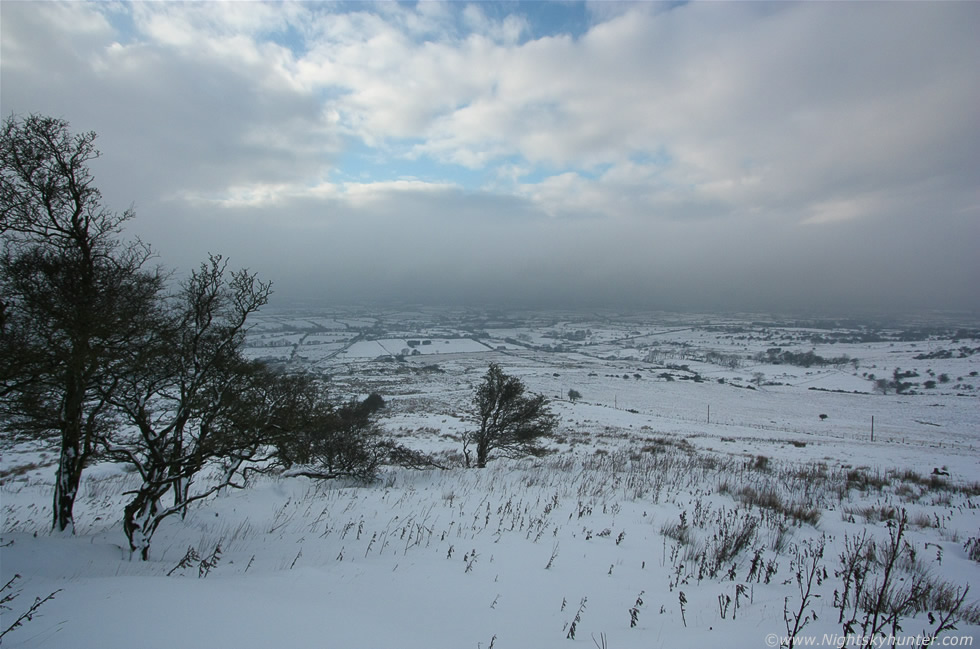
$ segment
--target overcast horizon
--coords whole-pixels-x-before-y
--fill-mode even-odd
[[[619,2],[445,3],[48,3],[4,1],[0,6],[0,106],[4,116],[38,113],[67,119],[75,132],[94,130],[103,157],[91,166],[109,208],[137,210],[126,234],[148,240],[164,265],[188,270],[214,251],[274,282],[274,304],[379,302],[714,311],[792,311],[903,314],[935,309],[980,314],[980,71],[980,3],[675,3]]]

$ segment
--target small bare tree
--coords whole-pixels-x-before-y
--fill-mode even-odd
[[[143,481],[125,510],[124,527],[131,549],[147,559],[152,534],[166,517],[185,513],[188,503],[205,497],[231,482],[246,461],[256,460],[270,434],[267,422],[278,415],[268,379],[261,366],[246,361],[241,354],[248,317],[267,303],[271,288],[247,271],[226,272],[227,262],[219,256],[211,256],[181,287],[172,304],[160,303],[153,332],[139,345],[132,346],[113,372],[117,383],[103,396],[132,428],[102,439],[107,456],[135,467]],[[196,475],[213,460],[222,462],[223,478],[191,495],[191,486]],[[169,491],[174,503],[165,507],[161,501]]]
[[[523,382],[518,378],[505,374],[496,363],[492,363],[474,397],[474,405],[479,428],[464,435],[463,451],[467,466],[472,466],[471,447],[476,449],[475,467],[484,468],[494,451],[506,457],[518,457],[543,453],[539,441],[552,435],[558,422],[557,417],[552,414],[543,395],[528,396]]]

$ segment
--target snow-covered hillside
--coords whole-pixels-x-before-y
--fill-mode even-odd
[[[935,632],[968,586],[972,586],[937,641],[967,646],[980,634],[980,378],[979,342],[952,328],[904,329],[838,323],[818,326],[744,318],[665,315],[491,314],[467,310],[374,312],[264,313],[249,337],[249,355],[325,374],[338,398],[378,391],[388,401],[380,423],[404,444],[437,454],[450,469],[421,471],[390,469],[372,486],[262,475],[247,490],[229,491],[194,506],[185,520],[168,519],[156,535],[149,562],[129,556],[119,521],[123,502],[136,477],[107,464],[89,468],[76,509],[77,536],[64,538],[49,531],[53,452],[37,443],[7,444],[3,454],[1,578],[7,584],[3,630],[38,599],[57,593],[2,641],[9,647],[473,647],[758,647],[785,644],[795,628],[797,645],[854,647],[875,623],[871,602],[884,592],[879,618],[896,615],[879,630],[907,644]],[[474,388],[491,360],[552,400],[562,422],[547,457],[492,461],[484,471],[456,466]],[[839,361],[805,367],[774,361],[774,349]],[[911,384],[878,390],[874,382],[882,377]]]

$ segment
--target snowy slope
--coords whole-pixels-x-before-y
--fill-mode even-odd
[[[337,392],[362,395],[379,388],[388,400],[382,425],[404,443],[438,453],[450,464],[468,424],[468,401],[488,361],[496,361],[535,391],[557,398],[576,388],[584,398],[553,403],[563,420],[551,454],[542,459],[496,460],[485,470],[386,471],[373,486],[263,476],[245,491],[230,491],[194,506],[185,521],[170,519],[160,528],[147,563],[129,556],[118,520],[135,477],[106,465],[90,468],[77,508],[77,536],[51,535],[48,525],[53,453],[38,444],[8,445],[3,451],[1,571],[4,584],[17,573],[3,628],[39,598],[58,591],[31,620],[2,638],[4,647],[425,647],[594,647],[678,647],[777,646],[801,601],[794,562],[808,548],[825,543],[820,567],[826,570],[803,614],[815,614],[799,636],[819,643],[843,633],[834,597],[844,589],[840,556],[860,534],[887,541],[903,508],[910,522],[902,538],[916,557],[902,566],[900,585],[920,577],[939,589],[971,586],[957,628],[941,635],[962,645],[980,636],[980,563],[968,556],[968,540],[980,537],[980,409],[969,382],[977,357],[915,360],[924,345],[877,343],[857,370],[752,364],[732,369],[694,359],[701,353],[745,344],[745,356],[764,350],[773,340],[737,341],[698,327],[670,334],[672,358],[652,363],[607,353],[609,346],[642,351],[633,333],[656,334],[666,326],[563,321],[562,330],[590,329],[603,340],[601,355],[588,340],[560,353],[526,348],[499,352],[466,338],[401,363],[377,363],[368,348],[408,340],[381,336],[352,344],[347,360],[327,359]],[[912,395],[872,394],[865,370],[889,376],[895,367],[950,374],[948,387]],[[902,619],[902,635],[934,630],[941,602]],[[293,316],[294,322],[343,322],[340,316]],[[743,531],[745,546],[711,567]],[[385,315],[358,320],[378,328]],[[204,571],[200,560],[214,556],[214,567]],[[179,567],[191,547],[198,557]],[[555,342],[538,334],[530,344]]]

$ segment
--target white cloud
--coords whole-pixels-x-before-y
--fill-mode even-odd
[[[334,231],[359,240],[384,217],[404,226],[387,251],[391,264],[410,264],[399,245],[429,246],[420,233],[439,228],[462,253],[437,252],[481,276],[495,257],[541,256],[533,265],[541,278],[569,272],[569,257],[587,258],[595,286],[628,273],[670,273],[686,257],[745,271],[793,262],[858,271],[906,246],[935,249],[974,234],[980,135],[974,114],[980,92],[975,66],[980,5],[969,3],[691,3],[675,6],[647,3],[589,4],[592,26],[583,34],[539,37],[540,29],[510,5],[423,2],[316,6],[304,3],[3,3],[1,73],[3,112],[39,111],[69,118],[76,127],[97,130],[106,155],[98,172],[107,195],[158,211],[157,235],[171,236],[163,223],[174,214],[221,244],[219,223],[246,218],[270,246],[288,221],[297,231],[329,222]],[[807,252],[813,237],[870,232],[870,226],[894,230],[886,250],[871,258],[851,247],[831,259]],[[377,258],[361,249],[339,257],[362,266]],[[949,261],[965,276],[978,262],[964,254]],[[756,260],[728,252],[735,241],[762,257]],[[648,240],[655,240],[664,263],[648,260]],[[919,224],[927,213],[932,225],[924,234]],[[376,173],[356,171],[368,159]],[[478,231],[482,249],[465,232]]]
[[[877,197],[869,196],[863,196],[842,200],[825,201],[812,205],[809,209],[810,215],[801,221],[801,225],[815,225],[832,223],[860,218],[867,215],[876,213],[878,207],[881,202]]]

